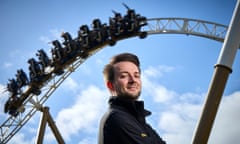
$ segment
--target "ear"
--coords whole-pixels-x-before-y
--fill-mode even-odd
[[[113,90],[113,86],[112,82],[108,81],[107,82],[107,87],[111,90]]]

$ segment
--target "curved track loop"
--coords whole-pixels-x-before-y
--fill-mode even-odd
[[[102,46],[90,52],[88,56],[84,58],[77,57],[74,61],[65,68],[65,72],[59,76],[53,74],[49,81],[45,82],[41,88],[42,93],[37,96],[31,93],[24,102],[22,106],[19,111],[23,111],[17,117],[9,116],[7,120],[2,123],[0,129],[0,144],[5,144],[27,123],[36,112],[36,111],[40,109],[44,103],[66,78],[73,72],[88,58],[106,46],[108,44],[103,44]],[[142,28],[141,31],[145,31],[149,34],[180,34],[193,35],[203,37],[221,42],[223,42],[227,31],[227,26],[211,22],[201,20],[182,18],[153,18],[147,20],[147,25]],[[117,39],[117,41],[121,40],[135,36],[140,36],[138,35],[131,35],[120,39]]]
[[[212,22],[202,20],[183,18],[152,18],[147,20],[148,24],[146,27],[149,29],[145,30],[149,33],[147,34],[180,34],[193,35],[203,37],[221,42],[223,42],[226,34],[227,30],[228,27],[224,25]]]

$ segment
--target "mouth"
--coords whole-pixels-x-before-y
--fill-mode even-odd
[[[134,86],[135,87],[130,86],[132,87],[127,87],[127,89],[131,91],[135,91],[139,89],[138,88]]]

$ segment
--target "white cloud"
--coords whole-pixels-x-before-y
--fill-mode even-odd
[[[73,79],[73,78],[69,77],[64,81],[63,86],[63,87],[67,87],[69,89],[67,90],[73,91],[77,90],[78,86],[77,82]]]
[[[157,111],[158,108],[151,110],[155,113],[160,116],[159,119],[158,126],[153,126],[153,127],[158,129],[160,136],[161,136],[170,144],[186,143],[190,143],[195,124],[199,115],[201,108],[201,103],[203,99],[203,94],[199,94],[191,93],[180,94],[174,91],[170,90],[163,86],[156,83],[150,82],[152,80],[147,78],[144,81],[148,83],[145,87],[146,90],[148,90],[149,95],[152,96],[153,103],[158,103],[161,105],[158,107],[164,107],[161,111]]]
[[[87,65],[83,65],[85,64],[81,65],[81,67],[79,69],[81,72],[87,75],[92,75],[93,73],[91,72],[93,72],[91,68]]]
[[[57,39],[58,40],[62,39],[61,38],[62,31],[63,32],[65,31],[62,29],[51,29],[50,32],[51,35],[49,36],[40,36],[39,40],[45,43],[52,43],[50,42]]]
[[[169,90],[166,88],[162,86],[157,86],[156,89],[152,89],[155,91],[153,91],[154,101],[157,102],[166,102],[172,99],[172,98],[177,96],[177,94],[173,91]]]
[[[6,88],[5,85],[0,84],[0,107],[1,105],[0,110],[0,116],[5,118],[6,114],[3,112],[4,106],[9,96],[7,90],[6,92]]]
[[[219,144],[234,143],[238,143],[240,140],[239,133],[240,135],[240,128],[239,124],[240,118],[240,110],[239,112],[240,106],[240,91],[239,91],[227,96],[223,97],[216,118],[209,141],[210,144],[215,144],[215,143]]]
[[[96,60],[96,64],[97,66],[102,65],[104,65],[105,64],[103,60],[104,59],[99,59],[101,58],[97,59]]]
[[[7,91],[5,90],[7,90],[5,85],[0,84],[0,95],[1,93],[0,97],[1,99],[7,96]]]
[[[8,68],[13,66],[13,64],[9,62],[6,62],[3,64],[4,68]]]
[[[176,92],[169,90],[165,87],[156,83],[153,79],[159,78],[163,76],[164,73],[172,72],[175,68],[170,66],[162,65],[161,65],[154,67],[155,66],[151,66],[146,69],[143,70],[142,78],[143,88],[144,88],[143,91],[145,91],[149,94],[148,95],[152,96],[154,101],[157,102],[165,103],[169,101],[174,97],[178,97]]]
[[[80,144],[95,144],[96,142],[96,138],[90,137],[86,137],[88,138],[85,138],[78,143]]]
[[[163,136],[169,144],[188,143],[190,143],[195,126],[195,124],[199,115],[201,106],[199,105],[201,104],[190,104],[184,103],[186,104],[178,103],[180,104],[174,103],[173,104],[164,109],[169,109],[160,113],[162,113],[159,119],[159,127],[163,132]]]
[[[144,74],[142,77],[143,89],[144,87],[143,91],[146,91],[148,95],[152,96],[154,101],[156,102],[160,102],[163,103],[167,102],[173,98],[174,97],[176,97],[177,93],[173,91],[169,90],[163,86],[158,84],[154,82],[146,76]]]
[[[194,130],[200,117],[201,110],[202,112],[203,103],[199,101],[199,97],[204,95],[192,94],[192,97],[196,97],[197,104],[193,99],[187,100],[186,98],[182,98],[187,95],[181,95],[177,94],[180,97],[174,97],[170,100],[169,100],[167,105],[162,103],[161,103],[164,107],[163,111],[158,112],[160,116],[158,126],[160,130],[160,134],[169,144],[190,143],[194,134]],[[239,135],[240,131],[240,127],[238,123],[240,119],[240,111],[239,113],[240,105],[239,106],[240,98],[240,92],[237,92],[229,96],[224,96],[221,103],[212,132],[211,136],[209,139],[209,144],[216,144],[235,143],[240,141]],[[167,88],[165,93],[167,96],[169,92],[171,96],[172,90],[168,91]],[[183,100],[176,101],[176,99],[185,99]],[[191,94],[187,94],[188,98]],[[159,100],[154,102],[160,102]]]
[[[22,56],[21,55],[21,51],[18,49],[14,49],[9,52],[10,57]]]
[[[146,69],[143,71],[143,73],[145,76],[152,77],[159,77],[163,76],[164,73],[167,73],[173,71],[175,68],[171,66],[164,65],[160,65],[156,67],[150,66]]]
[[[154,73],[148,74],[143,76],[143,83],[144,91],[147,91],[147,94],[152,97],[153,102],[161,105],[158,107],[164,107],[159,112],[159,108],[153,109],[152,110],[159,117],[158,126],[154,125],[153,126],[159,133],[162,138],[166,140],[168,144],[176,144],[183,143],[181,144],[191,143],[195,128],[200,117],[200,114],[202,110],[204,100],[206,95],[202,93],[194,93],[190,92],[181,94],[175,91],[169,89],[152,80],[157,78],[152,77],[157,70],[152,67],[149,69]],[[211,137],[209,139],[209,144],[216,144],[235,143],[240,141],[239,135],[240,131],[240,126],[238,126],[238,122],[240,119],[240,111],[239,113],[240,105],[239,106],[240,98],[240,92],[236,92],[231,95],[223,97],[218,113]],[[144,71],[149,71],[148,69]]]
[[[15,135],[14,136],[11,140],[11,142],[10,140],[11,144],[21,144],[19,143],[24,144],[33,144],[34,143],[34,139],[31,139],[29,140],[24,133],[18,133]]]
[[[181,143],[185,144],[189,143],[189,137],[191,133],[190,131],[189,133],[189,128],[190,130],[192,125],[191,121],[186,121],[186,118],[184,118],[179,114],[178,113],[169,111],[170,112],[165,112],[161,115],[160,124],[159,122],[159,127],[165,131],[163,135],[160,134],[160,136],[164,137],[162,138],[167,141],[168,144],[174,144]]]
[[[42,36],[38,39],[41,41],[45,43],[47,43],[51,42],[51,39],[49,37],[45,36]]]
[[[65,31],[62,29],[53,29],[51,30],[50,31],[51,35],[56,39],[58,39],[62,36],[60,35]]]
[[[67,142],[71,139],[71,136],[79,134],[84,132],[89,133],[96,132],[96,129],[98,129],[98,122],[99,118],[104,114],[102,113],[106,110],[107,100],[107,92],[106,90],[102,90],[95,86],[90,86],[78,96],[75,102],[71,107],[67,108],[64,109],[60,111],[56,119],[56,122],[60,131],[61,131],[62,135]]]
[[[152,105],[157,106],[150,110],[155,113],[150,117],[150,121],[154,121],[152,127],[157,130],[162,138],[167,141],[168,144],[187,144],[191,142],[197,122],[199,119],[203,105],[203,101],[206,95],[201,93],[194,93],[190,92],[181,94],[179,92],[171,90],[153,81],[156,78],[151,75],[143,75],[144,92],[146,90],[148,95],[153,97],[145,97]],[[97,137],[99,122],[100,119],[107,108],[108,93],[106,89],[103,90],[96,86],[91,85],[79,94],[71,107],[64,108],[60,111],[55,119],[57,125],[64,139],[67,143],[72,141],[74,136],[75,137],[83,136],[83,138],[79,138],[78,143],[85,144],[97,143]],[[224,96],[222,99],[212,132],[209,140],[209,144],[217,144],[236,143],[240,141],[239,132],[240,134],[240,127],[238,123],[240,119],[239,105],[240,99],[240,92],[236,92],[228,96]],[[11,142],[31,143],[33,141],[26,138],[26,134],[18,133]],[[48,128],[45,138],[46,143],[54,143],[55,139],[52,134],[52,133]],[[78,87],[75,81],[70,79],[64,83],[73,87]],[[3,91],[3,86],[0,84],[0,90]]]

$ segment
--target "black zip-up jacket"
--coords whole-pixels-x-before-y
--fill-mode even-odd
[[[116,97],[111,97],[109,101],[110,106],[109,110],[103,117],[100,124],[99,135],[98,140],[98,144],[166,144],[166,142],[162,140],[155,130],[153,130],[151,126],[145,122],[145,117],[151,114],[152,113],[144,109],[144,105],[143,101],[136,101],[121,99],[122,98],[118,96]]]

